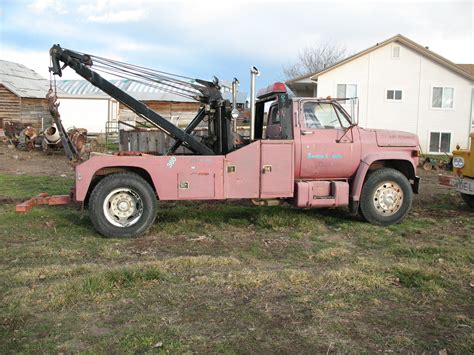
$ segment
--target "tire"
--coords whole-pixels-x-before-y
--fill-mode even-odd
[[[360,212],[363,218],[370,223],[383,226],[398,223],[405,217],[411,208],[413,196],[412,188],[407,178],[400,172],[394,169],[388,168],[382,168],[369,173],[369,174],[363,186],[360,201]]]
[[[460,193],[461,197],[464,201],[470,208],[474,208],[474,195],[467,194],[463,193]]]
[[[89,214],[94,227],[101,234],[106,237],[113,237],[120,238],[135,237],[144,233],[153,225],[157,212],[157,200],[156,195],[150,184],[139,175],[134,173],[127,172],[125,173],[117,173],[106,176],[94,187],[89,200]]]

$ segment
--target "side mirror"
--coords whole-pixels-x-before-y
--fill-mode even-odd
[[[350,113],[353,126],[354,125],[358,125],[359,123],[359,101],[358,97],[355,97],[350,99]]]

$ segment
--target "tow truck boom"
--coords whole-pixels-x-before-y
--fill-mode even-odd
[[[176,140],[169,153],[173,153],[181,144],[196,154],[207,155],[224,154],[231,150],[230,113],[230,104],[228,100],[223,100],[217,78],[212,82],[198,79],[194,79],[192,84],[162,76],[165,83],[174,88],[183,83],[188,86],[187,93],[193,95],[194,99],[203,103],[205,107],[201,109],[186,130],[182,130],[147,106],[122,90],[90,68],[93,64],[93,56],[65,49],[58,45],[54,45],[50,50],[52,62],[51,72],[55,75],[62,76],[62,70],[67,66],[71,67],[78,74],[95,86],[129,108],[138,115]],[[216,136],[217,142],[212,149],[191,134],[193,130],[202,120],[207,114],[215,124],[214,132],[217,128]],[[120,70],[124,73],[132,73],[129,65],[123,66],[123,70],[115,63],[114,70]],[[65,63],[62,67],[60,62]],[[209,109],[205,109],[206,105]]]

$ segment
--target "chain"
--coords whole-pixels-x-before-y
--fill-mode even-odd
[[[52,91],[52,64],[53,66],[52,62],[52,58],[50,56],[50,60],[49,75],[50,91]]]

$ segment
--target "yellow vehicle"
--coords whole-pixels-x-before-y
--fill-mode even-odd
[[[457,176],[446,176],[440,175],[439,180],[440,184],[454,187],[461,195],[463,199],[469,207],[474,208],[474,131],[470,135],[470,149],[460,149],[459,145],[453,152],[453,157],[452,161],[453,171]]]

